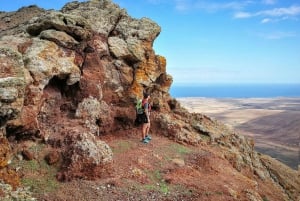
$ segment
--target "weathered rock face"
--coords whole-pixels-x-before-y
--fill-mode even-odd
[[[108,48],[100,56],[109,55],[116,59],[112,62],[102,62],[105,73],[103,78],[106,86],[112,88],[118,95],[118,99],[142,97],[142,92],[146,89],[157,95],[161,98],[167,94],[166,92],[170,85],[171,76],[166,76],[166,63],[164,58],[156,55],[152,48],[153,41],[159,34],[161,30],[159,26],[149,19],[143,18],[139,20],[131,18],[125,11],[109,1],[91,1],[83,4],[75,3],[67,4],[62,10],[62,12],[75,15],[82,15],[91,25],[93,32],[97,35],[102,36],[102,38],[96,38],[92,39],[93,43],[102,44],[104,40],[107,45],[100,45]],[[164,91],[160,86],[155,91],[153,87],[162,85],[164,82]],[[88,8],[91,12],[85,12]],[[168,79],[161,79],[164,78],[168,77]]]
[[[108,105],[112,103],[119,106],[107,109],[113,113],[115,108],[122,110],[137,98],[142,96],[143,91],[150,91],[159,99],[170,97],[167,93],[173,79],[166,72],[166,60],[160,56],[156,56],[152,48],[153,40],[160,34],[160,27],[150,19],[144,18],[139,20],[131,18],[125,11],[109,1],[93,1],[83,3],[74,2],[66,5],[61,12],[52,11],[38,12],[36,16],[27,22],[23,22],[23,27],[18,31],[22,32],[15,35],[15,42],[8,45],[12,48],[6,51],[14,51],[15,56],[11,56],[10,60],[20,63],[12,64],[19,68],[18,78],[22,81],[5,84],[11,88],[5,88],[5,93],[1,96],[2,102],[17,101],[19,107],[4,110],[4,105],[2,112],[6,119],[15,119],[7,124],[11,127],[18,126],[20,133],[24,131],[34,133],[39,132],[38,114],[46,98],[45,90],[51,79],[56,79],[62,82],[65,86],[61,88],[61,93],[68,93],[69,86],[80,85],[73,99],[77,104],[85,98],[92,96],[100,101],[104,101],[102,105]],[[2,69],[3,82],[8,80],[9,74]],[[99,132],[107,131],[107,127],[102,120],[102,127]],[[8,38],[3,37],[1,43],[7,46]],[[14,88],[14,84],[20,85],[18,89]],[[9,59],[9,57],[3,55],[2,59]],[[168,106],[163,102],[159,102],[162,106]],[[6,69],[13,69],[9,65]],[[25,72],[29,76],[24,76]],[[17,54],[19,59],[15,58]]]
[[[21,54],[13,50],[1,46],[0,51],[0,61],[1,65],[0,74],[0,118],[1,116],[0,122],[0,126],[4,125],[7,121],[13,119],[17,118],[20,114],[22,109],[24,100],[25,84],[24,66]]]
[[[104,135],[122,134],[122,131],[132,129],[135,116],[134,102],[146,92],[151,93],[153,108],[152,128],[156,134],[163,135],[180,142],[198,146],[204,143],[218,145],[222,156],[227,159],[234,168],[240,172],[251,172],[262,181],[267,180],[281,185],[284,195],[292,200],[296,200],[299,193],[298,182],[284,181],[285,169],[276,174],[276,165],[254,152],[252,143],[221,124],[201,114],[190,114],[180,106],[176,100],[171,98],[168,92],[172,82],[172,77],[166,73],[166,59],[162,56],[156,55],[151,45],[162,29],[149,18],[133,19],[124,10],[109,0],[93,0],[85,3],[73,2],[64,6],[61,11],[46,11],[33,6],[10,13],[0,13],[1,20],[0,41],[0,141],[1,146],[0,153],[0,172],[7,176],[14,175],[7,166],[11,152],[7,139],[13,144],[30,139],[47,144],[50,148],[46,158],[49,165],[57,164],[60,169],[57,177],[61,180],[70,180],[74,178],[89,178],[101,177],[103,170],[108,168],[113,158],[112,152],[108,145],[100,139]],[[248,192],[252,200],[261,200],[257,192]],[[293,177],[294,172],[289,172],[288,177]]]
[[[133,127],[134,115],[134,101],[142,96],[144,91],[151,92],[156,99],[157,108],[169,110],[167,102],[169,98],[168,90],[172,82],[172,77],[166,74],[166,61],[164,57],[156,55],[151,45],[162,29],[154,22],[147,18],[133,19],[122,9],[110,1],[99,0],[81,3],[75,2],[67,4],[61,11],[46,11],[33,6],[21,9],[14,13],[0,15],[9,16],[0,32],[0,60],[1,64],[0,75],[0,116],[2,129],[8,138],[18,140],[32,136],[40,138],[54,147],[67,146],[64,142],[66,137],[75,143],[61,155],[68,155],[72,158],[83,158],[88,157],[89,153],[100,151],[102,146],[109,150],[104,143],[99,143],[97,139],[93,139],[94,150],[79,149],[76,143],[77,135],[70,135],[74,130],[72,124],[80,125],[80,132],[98,136],[115,132],[121,129]],[[65,177],[85,177],[84,169],[78,167],[85,159],[78,159],[61,165],[71,170],[64,172]],[[96,158],[90,158],[91,166],[102,166],[106,163],[95,162]],[[100,161],[109,161],[107,157],[99,157]],[[24,16],[24,20],[17,20],[13,17]],[[10,29],[17,24],[17,28]],[[29,19],[27,12],[31,13]],[[107,151],[106,155],[110,155]]]

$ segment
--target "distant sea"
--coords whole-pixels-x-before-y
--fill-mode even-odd
[[[171,96],[176,98],[185,97],[197,97],[220,98],[264,98],[287,97],[300,97],[300,83],[298,84],[239,84],[241,85],[235,84],[216,84],[194,85],[177,85],[171,86],[170,92]]]

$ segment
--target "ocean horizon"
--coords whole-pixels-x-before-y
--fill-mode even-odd
[[[268,98],[287,97],[296,98],[300,97],[300,83],[298,84],[209,84],[187,85],[172,85],[170,91],[171,96],[175,98],[190,97],[196,97],[219,98]]]

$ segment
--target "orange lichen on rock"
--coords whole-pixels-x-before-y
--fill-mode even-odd
[[[135,81],[134,81],[131,87],[130,94],[132,94],[136,97],[138,98],[142,98],[143,88],[142,86]]]
[[[145,70],[143,69],[147,69],[147,68],[146,64],[144,68],[144,65],[143,68],[140,68],[135,71],[136,74],[134,75],[136,76],[135,79],[138,83],[149,82],[149,79],[147,75]]]
[[[158,64],[160,67],[162,72],[166,72],[166,58],[162,56],[158,55],[156,56],[158,63]]]
[[[1,139],[0,137],[0,168],[2,168],[8,165],[8,163],[10,159],[11,153],[11,149],[9,144],[7,140],[7,139],[2,137]]]
[[[3,179],[4,183],[11,185],[14,190],[21,184],[20,181],[19,175],[16,173],[17,172],[8,168],[4,168],[0,169],[0,177],[2,181]]]
[[[20,181],[19,177],[16,172],[8,168],[7,167],[7,166],[9,163],[11,156],[11,148],[7,139],[3,137],[1,138],[0,139],[0,179],[4,181],[6,183],[11,185],[14,189],[18,186],[20,185]]]

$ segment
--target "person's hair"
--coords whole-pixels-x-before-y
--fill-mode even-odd
[[[148,93],[144,93],[144,99],[148,98],[149,94]]]

